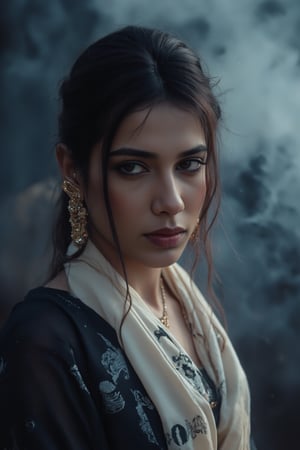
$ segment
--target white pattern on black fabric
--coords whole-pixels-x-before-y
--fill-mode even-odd
[[[82,376],[77,365],[75,364],[69,368],[71,373],[74,377],[78,383],[81,389],[85,391],[89,394],[90,394],[90,392],[83,380]]]
[[[155,409],[152,403],[148,397],[142,395],[142,393],[138,390],[130,390],[133,394],[137,404],[136,409],[140,419],[139,424],[142,431],[147,435],[148,441],[159,446],[159,445],[156,438],[147,416],[145,412],[145,407],[151,410]]]
[[[106,380],[99,383],[99,389],[101,393],[104,402],[105,412],[110,414],[114,414],[119,412],[124,409],[125,405],[125,401],[123,397],[120,392],[116,390],[116,386],[111,382]]]
[[[129,371],[125,360],[121,350],[113,346],[112,343],[101,334],[97,332],[97,335],[101,337],[106,344],[108,348],[102,355],[101,359],[101,363],[106,370],[108,374],[112,377],[113,382],[116,384],[121,373],[123,372],[125,379],[129,380]]]
[[[86,392],[90,395],[90,392],[85,383],[77,365],[75,361],[75,357],[74,352],[72,348],[70,348],[70,352],[72,357],[73,363],[73,364],[69,369],[71,373],[74,377],[77,382],[78,382],[80,389]]]

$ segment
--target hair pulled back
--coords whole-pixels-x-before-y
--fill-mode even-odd
[[[127,26],[100,39],[87,48],[79,57],[73,66],[69,75],[61,84],[60,91],[62,107],[59,119],[59,141],[69,149],[76,168],[88,184],[88,170],[92,148],[101,140],[102,146],[102,173],[104,197],[113,235],[121,260],[126,279],[126,272],[114,224],[107,188],[107,172],[108,156],[113,138],[122,120],[131,112],[153,106],[161,102],[166,101],[191,112],[198,117],[204,132],[208,153],[206,172],[206,195],[200,218],[200,243],[203,247],[208,260],[208,266],[211,267],[208,233],[216,214],[218,206],[218,185],[219,181],[216,144],[216,130],[220,112],[219,104],[212,91],[211,80],[203,71],[199,58],[187,45],[172,35],[158,30],[134,26]],[[62,191],[60,199],[60,208],[54,236],[54,253],[51,271],[52,278],[61,270],[66,259],[66,250],[71,240],[67,209],[67,195]],[[209,219],[207,214],[213,199],[217,199],[215,211]]]

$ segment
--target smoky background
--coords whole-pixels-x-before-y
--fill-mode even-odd
[[[210,73],[218,82],[215,88],[223,110],[223,120],[220,131],[220,149],[222,184],[222,207],[214,235],[214,255],[216,267],[223,284],[217,290],[227,315],[229,332],[248,376],[252,397],[253,435],[259,450],[284,450],[297,447],[299,441],[300,367],[300,230],[300,179],[299,175],[300,123],[300,4],[298,0],[272,1],[244,0],[154,0],[150,2],[135,0],[53,0],[49,2],[37,0],[12,0],[2,2],[0,8],[0,116],[1,122],[0,183],[1,233],[0,286],[1,290],[0,321],[4,320],[13,304],[21,300],[27,290],[42,282],[49,259],[49,233],[53,218],[53,205],[58,177],[54,155],[58,106],[57,92],[59,84],[80,52],[100,36],[129,23],[157,27],[173,32],[186,41],[200,54]],[[202,273],[200,267],[197,273],[200,281]]]

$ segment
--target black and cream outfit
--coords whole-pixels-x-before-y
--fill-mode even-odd
[[[65,268],[72,293],[48,288],[38,288],[30,292],[24,300],[15,307],[0,336],[0,450],[47,450],[191,449],[206,450],[249,450],[249,398],[247,381],[227,336],[198,290],[191,284],[185,271],[176,264],[162,271],[165,281],[183,303],[192,330],[196,349],[205,368],[197,368],[179,344],[132,289],[132,308],[122,327],[123,344],[119,340],[118,331],[123,312],[124,282],[90,242],[82,256]],[[100,303],[97,311],[86,305],[95,304],[95,300]]]

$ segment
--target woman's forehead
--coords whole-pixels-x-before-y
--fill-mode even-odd
[[[151,145],[151,142],[155,147],[155,142],[161,143],[164,139],[181,141],[188,140],[189,133],[194,139],[196,135],[198,138],[203,136],[203,131],[199,119],[196,114],[184,108],[179,107],[167,102],[166,102],[132,112],[125,117],[118,128],[113,140],[112,148],[118,147],[119,145],[139,143],[145,140]]]

